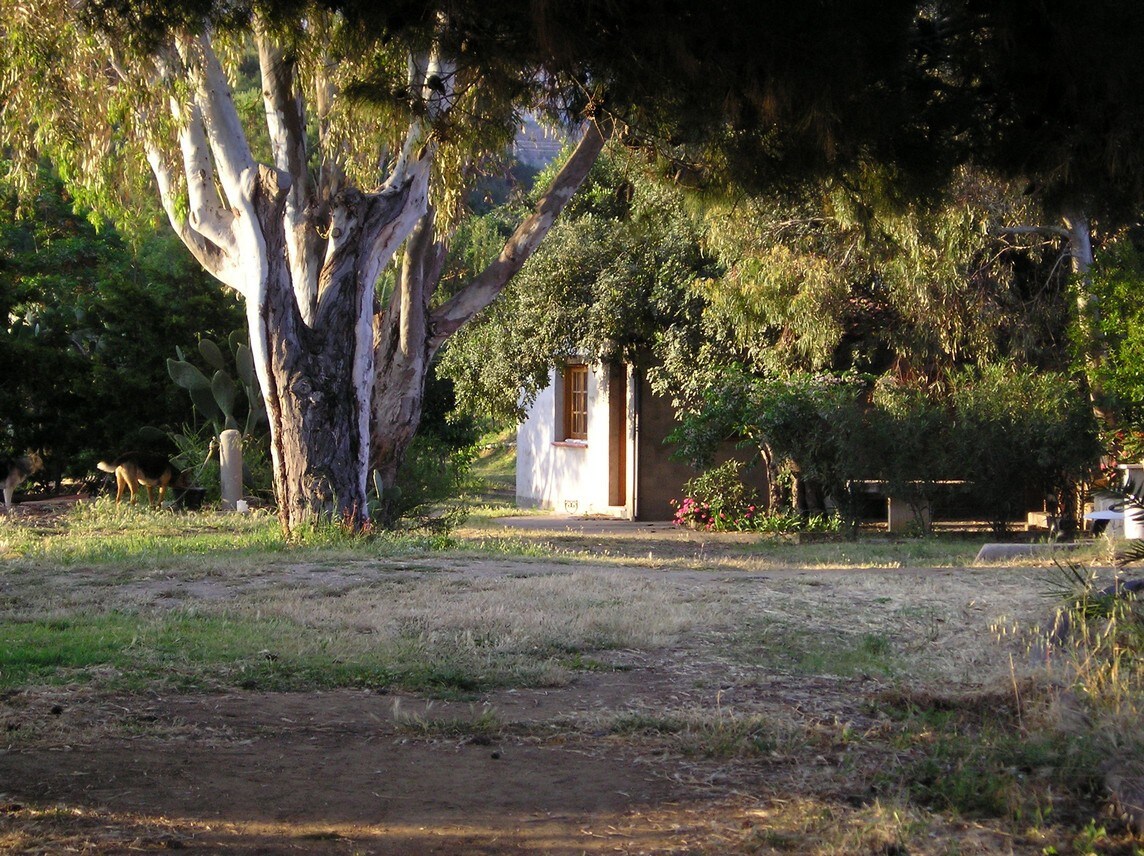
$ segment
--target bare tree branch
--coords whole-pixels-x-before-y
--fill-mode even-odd
[[[470,318],[493,301],[534,252],[548,233],[559,214],[584,181],[613,131],[613,124],[609,118],[587,123],[579,143],[536,206],[532,214],[521,223],[507,241],[498,257],[460,292],[432,313],[430,348],[431,355]]]
[[[180,218],[175,203],[174,177],[158,148],[151,144],[146,144],[147,158],[157,182],[161,203],[171,226],[179,238],[205,270],[225,284],[241,292],[242,282],[237,269],[223,251],[214,243],[205,238],[201,233],[192,228],[187,220]]]
[[[312,188],[309,178],[305,111],[301,94],[296,90],[296,63],[289,58],[266,32],[264,23],[256,15],[255,36],[258,51],[266,119],[276,168],[293,177],[284,214],[287,251],[290,259],[296,296],[304,319],[311,324],[318,298],[320,253],[314,251],[321,240],[313,221]]]
[[[183,36],[178,39],[177,45],[195,86],[194,98],[202,113],[203,125],[222,189],[232,210],[250,212],[250,197],[251,185],[256,179],[256,164],[252,154],[224,72],[211,44],[209,35],[205,33],[196,37]]]

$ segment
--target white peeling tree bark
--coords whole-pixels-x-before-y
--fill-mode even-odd
[[[408,131],[404,150],[377,191],[365,192],[348,187],[334,157],[320,164],[321,184],[314,186],[306,144],[306,118],[296,68],[264,31],[255,29],[274,165],[257,164],[253,157],[225,76],[207,36],[182,37],[160,66],[163,75],[188,81],[190,97],[169,102],[178,138],[179,158],[169,159],[156,139],[148,145],[148,155],[170,223],[206,270],[240,293],[245,302],[251,346],[270,424],[275,493],[282,527],[288,533],[315,519],[333,518],[356,530],[366,524],[370,417],[374,378],[374,288],[380,271],[426,212],[432,149],[416,123]],[[179,190],[185,190],[188,215],[179,214]]]

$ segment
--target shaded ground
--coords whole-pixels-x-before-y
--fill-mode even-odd
[[[0,698],[0,729],[9,736],[0,752],[0,846],[11,852],[135,852],[380,854],[669,853],[1042,854],[1050,845],[1071,852],[1044,824],[1024,830],[952,816],[891,817],[876,783],[906,760],[907,751],[891,738],[897,726],[876,701],[894,688],[886,677],[809,675],[730,658],[727,633],[699,628],[667,650],[600,652],[601,668],[580,672],[568,687],[494,692],[457,703],[367,691],[106,696],[75,688],[41,689]],[[686,591],[707,587],[763,613],[795,606],[833,626],[872,609],[894,607],[894,643],[938,660],[964,663],[967,688],[990,693],[1008,668],[999,650],[988,651],[989,624],[1000,615],[1034,616],[1044,608],[1025,571],[949,569],[748,572],[731,576],[699,567],[661,568],[654,541],[639,540],[646,565],[594,567],[599,574],[645,574]],[[364,568],[325,569],[283,564],[254,579],[123,580],[123,601],[163,603],[233,596],[256,587],[347,585]],[[618,731],[617,718],[658,716],[700,710],[707,722],[754,716],[773,724],[764,750],[744,757],[692,751],[653,728]],[[403,562],[398,570],[407,574],[505,575],[561,572],[586,567],[499,559],[433,558]],[[656,532],[665,556],[692,555],[697,543],[669,530]],[[39,584],[77,587],[92,584],[87,570],[76,568]],[[899,836],[913,824],[925,830],[905,844]],[[733,551],[735,539],[722,540],[718,552]]]
[[[892,851],[879,828],[875,793],[852,789],[854,764],[881,766],[893,758],[848,754],[842,734],[887,727],[861,710],[877,685],[863,680],[775,679],[756,686],[695,689],[696,669],[675,670],[670,662],[645,661],[631,671],[585,675],[565,689],[495,693],[475,703],[444,703],[358,692],[102,698],[67,692],[22,694],[5,700],[5,729],[41,728],[36,744],[0,754],[0,830],[20,830],[51,852],[151,852],[171,849],[207,853],[707,853],[802,852],[792,832],[812,821],[854,831],[850,853],[947,852],[948,841],[959,841],[962,853],[1040,852],[1045,843],[1035,836],[1016,848],[1011,834],[969,822],[947,821],[933,828],[931,851]],[[680,756],[652,738],[626,740],[592,727],[603,715],[710,704],[713,690],[730,709],[772,710],[820,735],[819,751],[809,756],[775,752],[749,761]],[[493,733],[461,727],[487,710],[495,711],[498,725]],[[421,717],[448,721],[454,734],[418,734]]]

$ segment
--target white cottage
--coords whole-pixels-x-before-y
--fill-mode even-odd
[[[697,473],[683,462],[671,458],[672,447],[663,442],[675,423],[670,402],[652,392],[641,371],[631,366],[591,364],[572,361],[551,372],[549,386],[539,394],[517,432],[516,499],[520,507],[538,507],[574,515],[600,515],[633,520],[670,520],[675,512],[669,501],[681,498],[684,483]]]

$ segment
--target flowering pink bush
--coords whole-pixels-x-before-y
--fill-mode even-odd
[[[829,532],[837,531],[839,520],[836,516],[805,518],[795,512],[778,512],[769,514],[756,508],[752,492],[744,485],[739,476],[739,464],[733,461],[719,466],[688,482],[685,486],[687,493],[682,500],[671,500],[674,509],[673,524],[693,529],[708,531],[744,531],[774,533],[801,531],[814,531]]]
[[[715,521],[709,504],[688,496],[681,501],[671,500],[672,506],[676,508],[673,519],[674,525],[685,526],[689,528],[710,530],[715,528]]]

